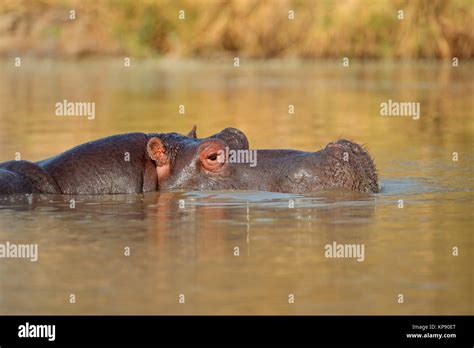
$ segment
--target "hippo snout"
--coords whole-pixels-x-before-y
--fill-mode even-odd
[[[378,184],[378,179],[375,165],[373,159],[364,147],[348,140],[342,139],[328,144],[323,151],[325,161],[326,173],[329,173],[328,178],[334,186],[346,187],[358,191],[375,193],[379,191]]]

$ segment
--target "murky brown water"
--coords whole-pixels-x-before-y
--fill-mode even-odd
[[[0,199],[0,243],[39,243],[39,261],[0,259],[0,314],[197,314],[473,314],[473,209],[474,65],[465,63],[455,69],[447,65],[421,62],[413,64],[356,64],[344,69],[337,63],[298,64],[289,63],[243,64],[240,68],[192,63],[176,65],[171,62],[134,64],[133,68],[122,68],[120,60],[61,63],[24,59],[22,68],[14,68],[11,61],[1,60],[0,93],[0,161],[12,159],[17,151],[27,160],[44,159],[83,142],[113,134],[134,131],[152,132],[187,131],[196,123],[201,137],[229,126],[240,127],[249,137],[252,148],[295,148],[313,151],[342,136],[368,145],[380,172],[382,193],[369,195],[336,192],[313,195],[296,195],[256,192],[174,192],[140,195],[76,196],[76,209],[69,209],[69,196],[32,196]],[[417,121],[404,117],[379,117],[379,104],[388,100],[421,102],[421,118]],[[96,102],[96,119],[55,117],[55,103],[63,100]],[[365,260],[325,258],[324,246],[335,242],[365,244]],[[288,104],[295,105],[295,114],[288,115]],[[69,294],[76,294],[76,304],[69,304]],[[178,114],[179,104],[185,105],[186,114]],[[131,256],[124,256],[124,247],[131,247]],[[180,293],[185,295],[185,304],[178,303]],[[404,295],[404,304],[397,303],[399,293]],[[294,304],[288,303],[288,294],[294,294]],[[453,247],[459,247],[459,256],[453,256]],[[453,152],[459,153],[459,161],[453,161]],[[241,256],[233,256],[237,246]],[[405,206],[398,209],[400,198]]]

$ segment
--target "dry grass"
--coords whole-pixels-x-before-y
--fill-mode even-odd
[[[23,50],[35,53],[54,55],[125,54],[137,56],[172,55],[178,56],[209,57],[236,55],[255,58],[290,57],[309,58],[339,58],[343,56],[365,58],[472,58],[474,53],[474,3],[470,0],[353,0],[339,1],[321,0],[317,1],[305,0],[162,0],[156,1],[114,0],[85,1],[69,0],[45,0],[32,2],[15,0],[3,0],[0,10],[0,52],[8,54]],[[69,9],[76,9],[77,17],[74,22],[67,18]],[[178,17],[178,10],[185,10],[186,19],[181,21]],[[404,11],[404,20],[397,19],[399,9]],[[288,18],[289,10],[295,11],[294,21]]]

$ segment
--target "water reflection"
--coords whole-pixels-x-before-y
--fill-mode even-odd
[[[224,65],[204,65],[145,62],[135,65],[133,70],[124,70],[119,62],[108,61],[65,63],[25,60],[24,70],[2,65],[0,84],[0,161],[9,160],[19,151],[24,159],[37,160],[49,157],[78,144],[110,134],[135,131],[186,132],[195,122],[202,137],[232,125],[246,131],[252,148],[296,148],[315,151],[339,136],[367,144],[377,165],[383,191],[375,196],[345,192],[324,192],[315,196],[259,192],[166,192],[141,195],[83,196],[32,195],[0,198],[0,242],[39,243],[39,261],[0,259],[0,312],[8,314],[30,313],[43,314],[86,313],[109,314],[215,314],[472,314],[472,238],[473,142],[473,68],[467,61],[454,70],[442,64],[374,64],[356,63],[344,70],[338,63],[272,64],[243,65],[239,71]],[[62,99],[96,101],[96,120],[55,118],[53,104]],[[379,104],[388,99],[421,102],[421,120],[379,117]],[[365,244],[365,262],[348,259],[331,259],[324,257],[324,246],[333,242]],[[397,294],[405,294],[405,304],[397,304]],[[73,306],[67,301],[72,292],[78,300]],[[178,114],[178,105],[186,105],[186,115]],[[185,305],[178,303],[178,294],[186,295]],[[288,115],[288,104],[295,105],[295,114]],[[295,294],[295,304],[288,304],[288,294]],[[453,152],[458,152],[460,161],[453,161]],[[459,247],[459,256],[453,256],[453,247]],[[123,255],[128,246],[131,256]]]

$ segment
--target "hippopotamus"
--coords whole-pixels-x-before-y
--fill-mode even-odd
[[[6,195],[7,194],[34,193],[48,193],[52,194],[61,192],[59,187],[51,175],[45,170],[37,164],[27,161],[22,160],[18,161],[13,160],[4,163],[0,163],[0,194]]]
[[[255,166],[247,163],[232,163],[229,159],[228,145],[221,139],[208,139],[199,143],[183,142],[170,153],[167,139],[153,137],[148,141],[147,148],[150,158],[155,161],[159,184],[161,190],[187,189],[196,190],[255,190],[294,193],[304,193],[336,188],[345,188],[356,191],[375,193],[379,191],[376,168],[370,155],[363,147],[353,142],[343,139],[330,143],[322,150],[315,152],[307,152],[295,150],[248,150],[255,151]]]
[[[201,139],[197,138],[195,125],[192,130],[186,135],[175,133],[130,133],[116,135],[100,139],[77,146],[58,155],[35,163],[26,161],[11,161],[0,164],[0,194],[31,193],[88,194],[104,194],[137,193],[155,191],[159,189],[159,176],[166,175],[148,155],[147,144],[151,138],[159,138],[168,145],[168,157],[173,159],[176,154],[175,149],[185,146],[198,145],[209,140],[217,139],[234,149],[248,149],[248,141],[244,133],[234,128],[227,128],[220,132],[209,137]]]

